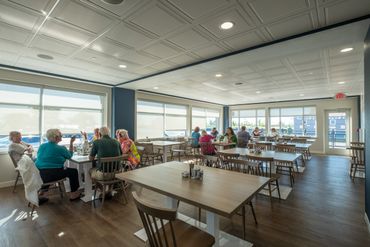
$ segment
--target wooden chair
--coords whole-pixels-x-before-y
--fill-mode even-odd
[[[126,157],[120,156],[116,157],[98,158],[97,163],[100,168],[100,170],[103,174],[103,180],[98,180],[94,179],[95,184],[94,197],[92,203],[95,208],[95,201],[97,190],[100,190],[102,194],[102,202],[101,207],[103,208],[106,193],[111,192],[114,190],[118,190],[122,191],[123,196],[124,200],[124,203],[127,203],[127,198],[125,190],[124,182],[121,180],[115,178],[115,174],[122,172],[122,165]],[[115,188],[114,186],[119,186]]]
[[[217,156],[204,155],[205,162],[207,166],[218,168],[222,167],[221,166],[221,162]]]
[[[142,156],[142,160],[143,164],[146,164],[151,162],[152,165],[154,165],[155,158],[156,159],[162,160],[160,161],[163,162],[163,157],[161,153],[155,153],[154,151],[154,147],[153,143],[138,143],[137,145],[144,147],[144,150]]]
[[[250,174],[254,175],[258,175],[259,174],[258,170],[259,165],[255,163],[250,162],[246,160],[236,159],[230,159],[226,161],[229,164],[233,167],[232,171],[233,171]],[[245,206],[247,205],[250,206],[254,219],[256,226],[258,223],[256,217],[256,216],[252,202],[252,198],[250,198],[250,200],[243,205],[241,214],[243,221],[243,237],[245,240],[246,234],[246,210]]]
[[[351,158],[350,175],[353,181],[354,179],[357,171],[360,171],[365,172],[365,148],[363,147],[354,146],[350,147],[350,148],[352,160]]]
[[[271,178],[270,179],[267,190],[269,191],[270,198],[272,201],[272,192],[276,190],[277,190],[278,194],[279,200],[281,199],[279,184],[278,179],[280,178],[279,174],[273,173],[272,172],[272,167],[274,159],[271,157],[263,157],[253,156],[247,155],[247,161],[251,163],[255,163],[256,165],[261,167],[256,171],[262,171],[256,175],[263,176]],[[263,170],[262,165],[264,165],[269,168],[265,173]],[[265,187],[264,190],[266,190]]]
[[[247,146],[248,149],[254,149],[255,143],[248,143]]]
[[[20,172],[17,169],[18,166],[16,161],[14,160],[13,156],[13,152],[8,152],[8,153],[13,164],[15,168],[17,174],[16,177],[15,182],[13,188],[13,193],[17,192],[16,191],[16,187],[19,180],[19,178],[21,178]]]
[[[217,153],[217,157],[219,158],[221,166],[220,168],[223,168],[229,170],[230,168],[230,167],[227,162],[227,160],[232,159],[238,159],[240,155],[236,153],[237,154],[225,153],[221,151],[218,151]]]
[[[307,138],[292,138],[291,141],[293,143],[307,143]]]
[[[206,155],[215,155],[217,150],[216,149],[214,145],[214,144],[211,143],[213,142],[202,142],[198,143],[200,144],[200,150],[201,154]]]
[[[180,160],[181,162],[181,155],[186,156],[187,156],[188,152],[188,143],[186,142],[184,142],[180,144],[178,148],[175,148],[171,149],[171,159],[174,160],[174,156],[177,154],[179,162]]]
[[[179,247],[183,246],[202,247],[211,247],[215,242],[214,237],[203,231],[180,220],[176,219],[177,211],[176,209],[168,209],[155,206],[141,199],[137,196],[136,192],[132,192],[133,197],[145,230],[148,240],[149,246],[154,247],[172,247],[174,246]]]
[[[276,169],[276,173],[279,174],[284,175],[288,175],[290,179],[291,188],[292,186],[293,188],[295,172],[294,169],[294,164],[287,162],[275,161]],[[296,148],[294,144],[279,144],[275,146],[275,151],[279,152],[296,153]],[[296,163],[296,169],[298,173],[298,163]]]
[[[200,165],[202,166],[206,164],[204,155],[198,154],[188,154],[186,157],[188,161],[192,161],[195,165]]]
[[[365,143],[363,142],[350,142],[350,146],[353,147],[365,147]]]
[[[257,143],[256,142],[255,147],[260,148],[260,149],[265,151],[272,150],[272,143]]]

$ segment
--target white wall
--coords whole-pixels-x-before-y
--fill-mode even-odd
[[[94,84],[90,84],[69,80],[60,79],[58,78],[28,73],[19,72],[10,70],[0,69],[0,83],[6,83],[22,85],[36,85],[54,88],[73,90],[104,94],[106,99],[105,106],[106,104],[106,110],[103,122],[109,126],[110,126],[111,122],[111,88]],[[15,172],[14,167],[7,153],[0,153],[0,188],[12,185],[14,181],[16,173]]]
[[[325,110],[346,109],[350,109],[351,118],[350,123],[351,140],[356,140],[356,130],[359,125],[358,121],[359,111],[358,106],[357,97],[349,97],[349,98],[342,100],[327,99],[321,100],[307,100],[288,102],[267,103],[259,104],[244,105],[230,106],[230,117],[232,110],[243,109],[257,109],[265,108],[267,113],[269,108],[280,107],[310,106],[316,106],[317,122],[317,140],[313,144],[311,148],[311,152],[318,153],[327,153],[327,150],[325,150],[325,143],[326,139],[325,132],[326,127],[325,114]],[[230,119],[230,126],[231,124],[231,117]]]

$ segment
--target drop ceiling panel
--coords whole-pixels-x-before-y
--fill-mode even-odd
[[[168,38],[168,40],[184,48],[185,49],[190,49],[201,45],[206,43],[210,41],[210,39],[201,34],[197,31],[193,29],[188,29],[190,30],[183,31],[179,33],[172,37]]]
[[[354,0],[350,1],[338,1],[329,6],[325,7],[324,10],[326,14],[327,25],[328,24],[333,24],[339,22],[344,19],[348,19],[353,18],[360,16],[367,15],[370,13],[370,4],[368,0]]]
[[[34,41],[32,43],[31,47],[38,48],[38,49],[48,51],[54,53],[60,54],[66,56],[70,55],[79,48],[78,46],[58,40],[43,36],[39,35],[41,36],[36,37]]]
[[[149,42],[152,41],[152,38],[146,34],[145,34],[141,31],[128,26],[127,24],[121,23],[114,28],[106,34],[107,37],[118,42],[120,42],[134,48],[140,47]]]
[[[36,11],[40,11],[42,10],[46,11],[47,9],[47,7],[50,2],[49,0],[39,0],[35,1],[25,0],[10,0],[10,2],[13,2],[28,8],[32,9]]]
[[[297,16],[287,19],[283,21],[277,22],[273,24],[268,26],[268,28],[271,32],[274,38],[278,39],[296,34],[302,33],[310,30],[314,28],[309,14],[305,14],[303,15]],[[299,23],[299,25],[296,24]]]
[[[170,10],[158,5],[155,5],[151,7],[137,13],[130,21],[135,24],[159,36],[171,32],[184,25],[185,23],[178,18],[173,14],[172,14]]]
[[[199,58],[196,57],[190,54],[183,54],[169,59],[167,60],[178,65],[181,65],[188,64],[195,61],[199,59]]]
[[[225,49],[217,45],[209,45],[200,49],[194,50],[194,53],[199,56],[203,58],[208,58],[224,54],[226,51]]]
[[[7,23],[14,26],[23,28],[24,29],[30,30],[34,29],[37,23],[41,17],[35,14],[32,14],[27,11],[22,11],[18,8],[11,7],[0,3],[0,21],[3,22]]]
[[[108,11],[120,17],[122,17],[124,16],[131,11],[131,9],[135,8],[138,5],[142,5],[148,2],[147,0],[139,0],[141,1],[133,0],[124,0],[122,4],[116,5],[108,4],[101,0],[88,0],[91,2],[103,9]]]
[[[98,40],[91,44],[89,48],[97,52],[103,53],[117,58],[124,58],[124,54],[128,53],[131,49],[128,47],[116,42],[114,42],[108,39],[102,38],[103,39],[98,39]]]
[[[20,28],[13,27],[7,24],[3,23],[0,22],[0,39],[4,39],[22,44],[26,43],[26,42],[30,37],[31,33],[27,30]]]
[[[161,42],[153,45],[142,50],[154,56],[162,58],[165,58],[178,55],[178,54],[182,51],[178,49],[173,47],[167,43],[163,42]]]
[[[203,1],[195,0],[170,0],[176,7],[185,13],[193,19],[195,19],[202,16],[215,9],[228,4],[228,2],[224,0],[201,0]]]
[[[234,36],[224,40],[224,42],[234,49],[235,50],[240,50],[245,48],[252,47],[256,45],[260,44],[264,42],[264,40],[256,31],[252,31],[252,32],[243,33],[239,35]]]

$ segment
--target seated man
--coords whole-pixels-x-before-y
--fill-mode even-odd
[[[99,131],[100,139],[95,140],[93,143],[89,158],[92,162],[95,158],[114,157],[121,156],[122,154],[120,143],[116,140],[110,137],[110,131],[108,127],[103,127],[99,129]],[[100,164],[97,164],[97,167],[93,168],[90,170],[91,178],[97,180],[101,180],[108,179],[103,177],[103,173],[101,170]]]
[[[32,156],[33,148],[31,145],[26,143],[22,141],[22,136],[20,132],[16,131],[11,131],[9,134],[9,139],[12,143],[9,145],[8,150],[9,154],[11,155],[13,160],[17,163],[21,158],[23,154],[26,154]]]
[[[244,148],[248,146],[247,145],[251,137],[248,131],[246,131],[246,127],[244,126],[242,126],[240,131],[237,134],[238,143],[238,147]]]

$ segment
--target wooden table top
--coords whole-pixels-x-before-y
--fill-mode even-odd
[[[153,141],[149,142],[139,142],[142,143],[151,143],[155,146],[163,146],[161,147],[166,146],[179,145],[183,143],[184,142],[172,141]]]
[[[230,217],[235,213],[260,190],[269,182],[269,178],[208,167],[201,167],[204,172],[203,180],[193,180],[189,178],[183,178],[181,172],[189,170],[189,165],[181,162],[174,161],[122,173],[115,175],[119,179],[128,181],[146,188],[168,196],[226,217]]]
[[[237,144],[235,143],[231,143],[217,142],[212,142],[213,145],[220,146],[232,146]]]
[[[84,163],[88,163],[92,161],[89,160],[89,155],[78,155],[74,154],[70,160],[73,162],[80,164]]]
[[[295,143],[289,142],[287,143],[282,143],[281,144],[294,145],[297,147],[295,148],[307,149],[311,147],[313,145],[310,143]],[[270,143],[274,146],[281,143],[265,141],[257,141],[257,143],[266,144]]]
[[[295,162],[298,158],[302,156],[302,154],[296,153],[277,152],[275,151],[263,151],[259,154],[255,153],[251,153],[249,149],[245,148],[233,148],[231,149],[223,150],[222,153],[238,154],[241,156],[261,157],[268,158],[272,158],[277,161],[286,162]]]

